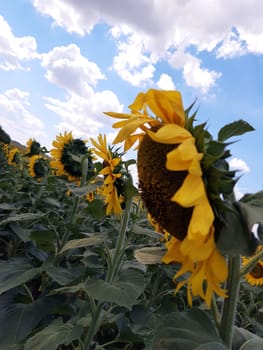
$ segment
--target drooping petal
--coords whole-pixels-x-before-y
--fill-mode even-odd
[[[214,220],[214,214],[209,202],[206,196],[205,196],[200,199],[199,203],[195,206],[193,210],[192,215],[188,229],[188,231],[187,235],[189,240],[201,239],[208,234],[213,224]]]
[[[181,252],[183,256],[189,256],[190,259],[194,262],[205,260],[209,257],[215,248],[214,238],[211,234],[210,236],[206,241],[204,240],[190,240],[186,237],[182,242],[180,248]]]
[[[205,189],[204,184],[201,177],[192,175],[193,174],[188,174],[185,179],[182,186],[180,188],[171,199],[171,200],[176,202],[182,206],[185,207],[192,207],[196,205],[205,194]]]
[[[166,124],[162,126],[155,132],[151,131],[147,131],[148,135],[150,136],[152,140],[158,142],[158,143],[173,144],[178,144],[190,138],[192,139],[192,135],[185,129],[182,127],[175,124]]]

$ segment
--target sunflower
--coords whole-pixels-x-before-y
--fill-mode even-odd
[[[29,170],[29,175],[34,178],[41,179],[45,175],[47,171],[48,161],[47,159],[40,155],[34,155],[29,158],[28,166]]]
[[[41,145],[35,140],[31,138],[27,141],[26,152],[26,154],[25,155],[29,157],[42,153]]]
[[[166,244],[167,251],[163,258],[163,262],[167,264],[177,262],[181,264],[181,268],[173,278],[184,277],[177,285],[176,292],[186,284],[188,301],[192,305],[192,296],[200,296],[210,306],[213,293],[226,298],[226,291],[220,286],[227,279],[227,266],[224,258],[216,248],[215,237],[215,213],[220,213],[221,203],[221,194],[232,190],[235,183],[233,179],[234,174],[228,171],[225,159],[229,155],[224,150],[222,143],[215,144],[211,136],[205,128],[205,124],[194,126],[195,113],[190,118],[188,115],[192,106],[188,110],[184,110],[180,91],[162,91],[151,89],[144,93],[139,93],[130,107],[131,113],[123,113],[106,112],[107,115],[121,119],[112,126],[121,129],[115,138],[114,143],[124,142],[125,152],[138,140],[138,158],[137,162],[140,192],[149,214],[150,220],[158,231],[169,237]],[[228,188],[224,187],[225,184],[223,180],[227,180]],[[154,116],[150,115],[150,110]]]
[[[71,132],[64,132],[64,134],[57,135],[56,140],[54,140],[52,144],[54,147],[50,152],[53,158],[50,163],[50,166],[56,170],[56,175],[66,175],[70,181],[79,181],[81,176],[81,166],[80,161],[76,160],[75,157],[81,157],[88,154],[89,166],[89,176],[91,175],[93,166],[92,163],[92,156],[90,151],[86,145],[84,141],[78,138],[74,139]]]
[[[259,260],[254,266],[245,276],[245,278],[250,285],[262,286],[263,284],[263,260]],[[242,266],[246,266],[254,257],[253,256],[249,258],[247,257],[242,257]],[[261,244],[260,246],[258,246],[256,254],[262,251],[263,251],[263,247]]]
[[[122,167],[122,161],[121,156],[112,150],[107,144],[106,135],[102,136],[101,133],[98,137],[97,141],[91,138],[92,143],[95,148],[93,151],[97,156],[103,159],[103,163],[102,170],[98,173],[104,176],[104,183],[101,190],[101,193],[104,199],[106,206],[106,215],[109,215],[111,213],[117,215],[121,214],[122,210],[122,204],[124,201],[123,184],[120,171]]]
[[[7,161],[9,165],[14,165],[18,164],[19,160],[20,151],[19,150],[17,147],[14,147],[10,149],[8,147],[7,150]]]

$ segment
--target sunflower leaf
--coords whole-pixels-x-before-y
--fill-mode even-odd
[[[69,322],[67,323],[63,323],[62,319],[58,318],[51,323],[45,328],[39,332],[35,334],[30,338],[27,341],[24,348],[26,350],[32,350],[36,349],[41,350],[56,350],[60,344],[68,345],[74,340],[79,338],[83,328],[79,326],[75,326]]]
[[[263,207],[263,191],[260,191],[254,194],[245,194],[240,200],[240,202],[246,203],[251,205],[256,206]]]
[[[135,304],[138,297],[143,292],[145,283],[144,278],[144,274],[138,269],[129,268],[122,271],[120,275],[120,279],[114,283],[110,283],[102,280],[96,279],[91,279],[86,282],[86,290],[89,295],[97,300],[107,302],[112,302],[120,306],[123,306],[129,309]]]
[[[207,316],[205,312],[197,309],[184,312],[172,312],[162,317],[160,316],[153,333],[146,339],[146,350],[175,350],[173,349],[182,350],[206,349],[227,350],[218,336],[213,324]]]
[[[245,121],[241,119],[240,120],[233,122],[224,126],[219,130],[218,135],[218,140],[220,141],[224,141],[234,136],[242,135],[247,132],[256,130],[250,125],[250,124]]]

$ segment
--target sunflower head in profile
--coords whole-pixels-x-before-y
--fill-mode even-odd
[[[244,276],[246,280],[250,285],[255,286],[262,286],[263,284],[263,260],[258,260],[251,270]],[[242,266],[244,267],[253,259],[253,255],[252,257],[242,257]],[[257,249],[256,255],[257,254],[263,251],[263,245],[259,245]]]
[[[26,151],[25,156],[32,157],[30,156],[38,155],[42,153],[42,148],[39,142],[38,142],[34,139],[30,138],[27,142],[26,147]]]
[[[86,145],[85,141],[78,138],[73,138],[72,132],[64,132],[64,134],[59,134],[53,142],[53,146],[54,148],[50,151],[52,158],[50,162],[50,166],[55,169],[57,175],[66,175],[70,181],[79,181],[82,175],[80,158],[83,156],[87,156],[89,163],[89,168],[87,178],[93,176],[93,170],[92,153]]]
[[[30,176],[39,180],[43,178],[47,173],[48,169],[48,159],[40,155],[34,155],[30,157],[28,163],[28,168],[29,174]]]
[[[150,222],[154,224],[155,229],[169,237],[166,243],[167,251],[163,258],[163,263],[179,262],[182,266],[174,278],[182,277],[175,290],[179,290],[182,286],[187,285],[188,302],[192,305],[192,296],[199,296],[210,306],[213,293],[226,298],[226,291],[222,288],[222,284],[227,278],[227,266],[224,258],[216,247],[216,237],[217,233],[215,222],[223,223],[224,218],[221,214],[226,208],[221,198],[232,193],[236,180],[234,171],[230,171],[226,158],[230,156],[230,152],[225,148],[228,144],[224,142],[223,132],[216,142],[206,128],[206,123],[194,125],[196,112],[190,115],[193,105],[184,110],[180,92],[150,89],[145,93],[139,93],[129,108],[131,113],[122,113],[106,112],[107,115],[121,119],[112,126],[120,129],[113,143],[124,142],[124,149],[128,150],[137,140],[138,144],[138,157],[137,162],[140,194],[149,213]]]
[[[113,214],[117,215],[121,214],[125,204],[125,193],[123,177],[123,173],[124,167],[123,162],[121,158],[123,154],[118,153],[118,151],[114,151],[113,148],[108,145],[107,142],[106,136],[100,134],[96,140],[91,137],[91,141],[94,147],[93,151],[98,157],[102,159],[102,168],[99,173],[99,174],[104,176],[104,183],[101,189],[101,193],[104,199],[106,206],[106,215]]]

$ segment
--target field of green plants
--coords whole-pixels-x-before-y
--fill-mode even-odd
[[[176,286],[184,278],[172,279],[181,267],[179,263],[163,264],[162,258],[166,250],[164,237],[150,225],[145,208],[128,169],[134,160],[124,161],[118,148],[106,144],[106,139],[101,138],[88,146],[79,139],[75,139],[69,132],[57,139],[56,150],[50,153],[35,140],[30,140],[26,149],[21,150],[9,143],[1,142],[0,155],[0,350],[7,350],[115,350],[119,349],[132,350],[228,350],[226,331],[231,336],[231,350],[263,350],[263,313],[262,266],[258,260],[261,276],[258,283],[253,283],[253,276],[247,271],[241,277],[233,329],[225,330],[223,315],[224,298],[213,296],[211,308],[199,296],[194,296],[189,306],[186,284],[175,293]],[[263,192],[247,197],[243,200],[260,208],[263,202]],[[64,166],[54,168],[54,158],[59,154],[56,161],[64,161]],[[94,145],[100,146],[94,152]]]

